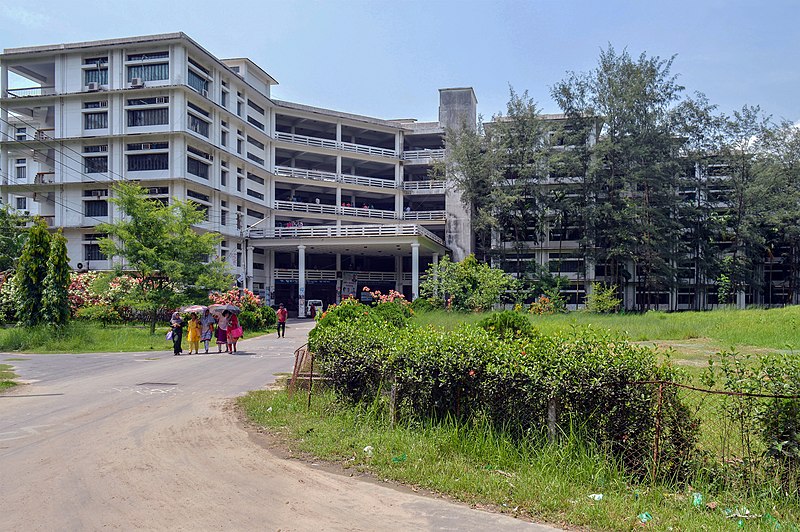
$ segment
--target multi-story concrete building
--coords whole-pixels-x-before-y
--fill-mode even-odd
[[[218,231],[223,238],[219,251],[242,285],[264,295],[270,303],[285,302],[302,315],[305,299],[321,299],[326,305],[365,286],[385,291],[395,289],[414,299],[418,293],[420,272],[447,252],[459,260],[471,252],[470,217],[456,192],[428,174],[433,163],[444,158],[444,129],[475,122],[477,101],[471,88],[440,89],[439,122],[377,119],[273,99],[270,88],[278,82],[247,58],[218,59],[181,32],[143,37],[8,49],[0,57],[0,191],[3,202],[42,216],[51,227],[63,227],[73,268],[80,270],[103,270],[113,266],[99,250],[96,223],[116,220],[121,215],[109,200],[115,180],[138,181],[155,200],[192,200],[207,214],[199,230]]]

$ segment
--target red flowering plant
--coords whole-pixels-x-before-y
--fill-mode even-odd
[[[388,294],[384,294],[377,290],[372,291],[366,285],[363,290],[371,295],[372,301],[376,303],[372,310],[376,314],[378,318],[399,328],[405,327],[413,312],[410,302],[405,299],[404,295],[394,290],[390,290]]]
[[[225,292],[214,291],[210,293],[208,297],[212,304],[228,304],[237,306],[243,311],[254,312],[259,310],[262,306],[262,299],[257,295],[248,289],[232,289]]]

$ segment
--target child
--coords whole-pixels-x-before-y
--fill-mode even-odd
[[[193,349],[195,354],[199,354],[200,324],[197,314],[193,312],[190,315],[190,320],[187,328],[188,330],[187,339],[189,343],[189,354],[192,354]]]

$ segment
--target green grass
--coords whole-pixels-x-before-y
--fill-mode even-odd
[[[7,364],[0,364],[0,392],[17,385],[14,380],[17,376],[13,371],[11,366]]]
[[[575,437],[568,437],[559,445],[550,445],[538,438],[519,443],[479,422],[466,426],[449,423],[390,427],[381,404],[368,407],[347,407],[337,403],[331,393],[315,394],[310,412],[306,410],[306,394],[298,393],[291,401],[285,392],[256,391],[239,400],[250,419],[284,438],[293,450],[385,478],[447,494],[468,503],[493,505],[499,511],[557,524],[566,524],[602,530],[631,530],[640,528],[638,515],[647,512],[654,517],[646,527],[658,530],[736,530],[736,519],[725,519],[723,510],[746,506],[753,513],[772,516],[781,522],[784,530],[793,530],[786,525],[800,521],[800,508],[795,500],[771,497],[744,498],[732,493],[708,493],[700,483],[683,490],[664,485],[648,486],[633,483],[601,454]],[[773,525],[764,518],[743,523],[750,530],[771,530]],[[692,496],[695,491],[703,493],[705,502],[716,502],[716,509],[692,505]],[[589,494],[603,494],[601,501],[590,500]],[[371,456],[363,449],[372,446]]]
[[[746,346],[795,350],[800,348],[800,305],[779,309],[718,310],[705,312],[684,312],[676,313],[650,312],[642,314],[625,314],[603,315],[581,312],[556,315],[531,315],[532,322],[546,335],[577,327],[593,327],[613,330],[624,334],[634,341],[679,340],[708,338],[725,347]],[[418,323],[431,325],[445,329],[451,329],[463,323],[477,322],[483,316],[479,314],[447,313],[442,311],[417,313],[415,319]]]
[[[172,342],[164,340],[168,329],[166,325],[157,327],[154,335],[150,334],[148,325],[111,325],[103,327],[95,322],[81,321],[72,321],[59,332],[46,327],[27,328],[15,327],[0,329],[0,352],[57,353],[122,352],[168,351],[172,349]],[[246,331],[246,337],[250,338],[267,331]],[[188,344],[184,338],[184,349],[188,349]]]

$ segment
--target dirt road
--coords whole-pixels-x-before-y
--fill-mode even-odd
[[[290,328],[284,340],[270,336],[242,341],[239,355],[212,354],[174,357],[166,353],[59,355],[0,355],[0,361],[15,365],[21,378],[36,381],[0,396],[0,526],[4,530],[466,530],[554,530],[529,523],[322,470],[300,461],[282,459],[254,443],[230,410],[230,398],[273,382],[275,372],[290,370],[293,350],[303,342],[311,323],[299,323]]]

